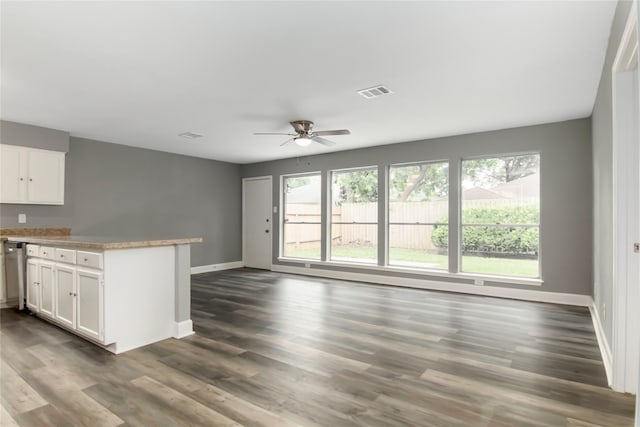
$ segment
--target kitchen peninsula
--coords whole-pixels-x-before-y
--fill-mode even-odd
[[[194,334],[190,315],[190,244],[202,242],[202,238],[145,238],[139,239],[69,235],[42,235],[42,231],[28,235],[11,235],[11,230],[1,230],[4,240],[23,243],[26,251],[26,306],[41,318],[56,324],[117,354],[171,337],[178,338]]]

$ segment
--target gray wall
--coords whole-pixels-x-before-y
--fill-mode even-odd
[[[197,266],[241,260],[241,182],[239,165],[71,137],[66,161],[65,205],[57,206],[1,204],[0,227],[72,227],[72,234],[132,237],[204,237],[204,243],[192,245],[191,266]],[[27,224],[17,224],[17,213],[27,213]]]
[[[317,171],[325,172],[332,169],[377,165],[382,167],[395,163],[448,159],[450,163],[450,176],[455,186],[459,172],[460,159],[465,157],[537,151],[541,152],[541,233],[540,238],[543,285],[540,289],[544,291],[582,294],[591,295],[592,271],[592,165],[591,128],[589,118],[565,122],[398,144],[246,165],[242,166],[242,177],[272,175],[274,184],[273,201],[280,205],[279,177],[283,174]],[[279,235],[279,221],[274,221],[273,264],[288,264],[277,260]],[[457,197],[452,193],[454,208],[451,212],[457,215],[458,207]],[[314,268],[340,269],[336,267],[314,265]],[[384,204],[384,192],[380,192],[379,203]],[[517,285],[491,284],[497,286],[519,287]],[[380,271],[371,271],[375,274],[388,274]]]
[[[598,262],[594,263],[594,275],[593,295],[608,342],[612,343],[613,334],[612,317],[610,310],[613,302],[613,199],[612,104],[612,76],[611,69],[626,22],[632,5],[632,1],[620,1],[617,6],[609,41],[607,53],[592,117],[593,160],[594,182],[593,210],[594,222],[594,259]],[[605,317],[605,305],[608,312]]]
[[[13,122],[0,120],[0,143],[10,145],[23,146],[48,150],[63,152],[69,152],[69,132],[34,126]]]

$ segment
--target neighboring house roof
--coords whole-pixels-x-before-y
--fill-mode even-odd
[[[463,200],[470,200],[493,199],[501,199],[506,198],[502,195],[494,191],[487,189],[479,187],[475,187],[463,190],[462,195]]]
[[[539,174],[533,174],[525,177],[516,179],[507,183],[499,184],[489,189],[480,187],[475,187],[463,190],[463,199],[468,200],[493,199],[524,199],[539,198]]]
[[[539,197],[539,178],[540,180],[539,174],[533,174],[494,187],[491,190],[510,198],[534,198]]]

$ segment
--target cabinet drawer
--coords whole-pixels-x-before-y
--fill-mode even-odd
[[[40,253],[40,247],[39,245],[31,244],[27,244],[26,246],[26,250],[27,256],[33,256],[38,257]]]
[[[55,260],[55,248],[43,246],[40,246],[39,251],[39,257],[48,259]]]
[[[81,251],[77,251],[77,264],[80,265],[93,268],[102,269],[103,267],[103,258],[101,253],[89,252]]]
[[[55,258],[57,261],[74,264],[76,263],[76,250],[57,248],[55,250]]]

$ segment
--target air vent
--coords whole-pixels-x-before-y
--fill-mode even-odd
[[[188,139],[195,139],[203,137],[203,135],[201,134],[196,133],[192,132],[185,132],[178,135],[179,136]]]
[[[366,99],[370,99],[374,98],[393,93],[390,89],[382,85],[378,85],[370,88],[359,90],[358,93]]]

